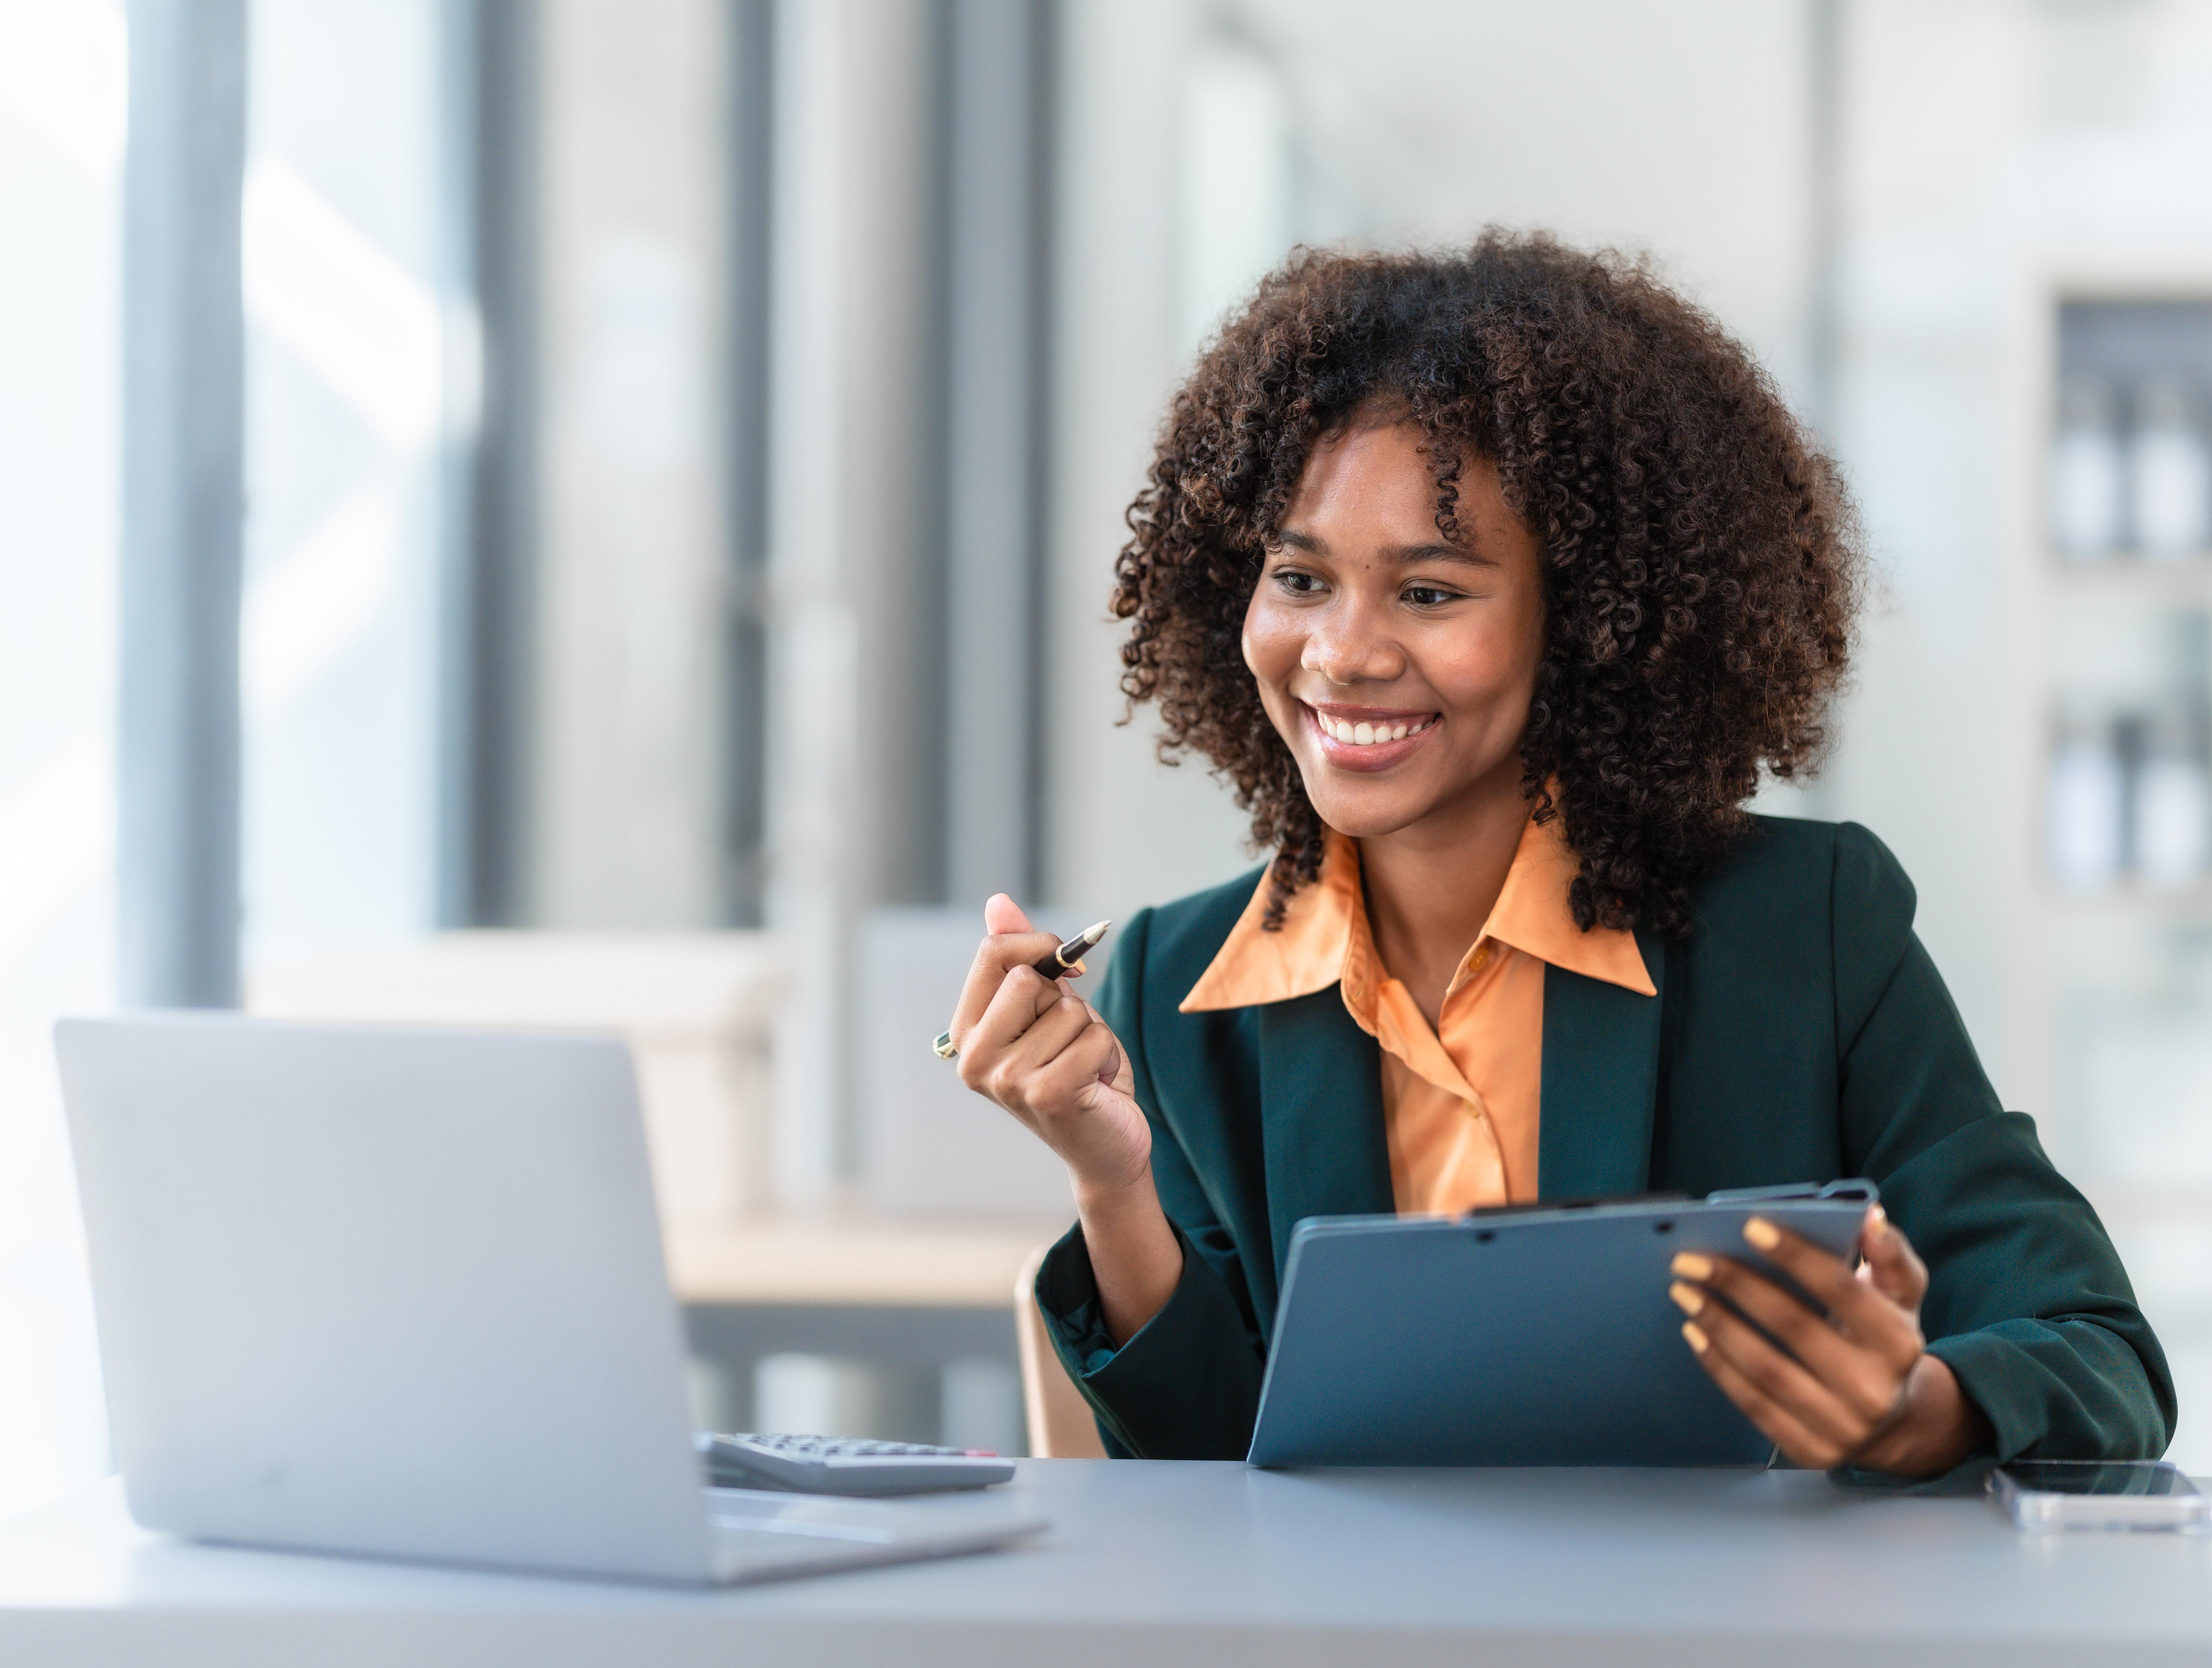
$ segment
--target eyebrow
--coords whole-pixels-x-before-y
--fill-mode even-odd
[[[1501,564],[1487,556],[1438,540],[1401,547],[1390,553],[1389,559],[1401,565],[1426,561],[1442,561],[1494,569]],[[1329,553],[1322,540],[1294,529],[1279,529],[1274,535],[1275,542],[1311,555],[1325,557]]]

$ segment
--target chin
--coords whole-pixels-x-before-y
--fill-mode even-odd
[[[1419,820],[1430,807],[1407,802],[1395,796],[1335,794],[1315,796],[1309,786],[1309,796],[1325,825],[1353,839],[1378,837],[1395,833]]]

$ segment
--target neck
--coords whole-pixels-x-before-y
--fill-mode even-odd
[[[1431,817],[1388,835],[1364,837],[1358,841],[1369,920],[1381,965],[1403,983],[1432,1026],[1437,1024],[1443,995],[1459,964],[1481,932],[1502,891],[1532,807],[1521,794],[1517,760],[1503,783],[1471,795],[1448,817]]]

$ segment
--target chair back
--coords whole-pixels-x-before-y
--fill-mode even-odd
[[[1091,1409],[1066,1372],[1050,1339],[1035,1300],[1034,1284],[1049,1246],[1041,1245],[1031,1252],[1017,1276],[1013,1297],[1030,1452],[1038,1458],[1105,1458],[1105,1453]]]

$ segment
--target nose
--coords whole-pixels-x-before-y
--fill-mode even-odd
[[[1366,682],[1385,682],[1401,676],[1407,667],[1403,651],[1384,624],[1357,599],[1350,598],[1325,613],[1307,637],[1301,656],[1301,670],[1316,673],[1340,688]]]

